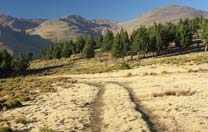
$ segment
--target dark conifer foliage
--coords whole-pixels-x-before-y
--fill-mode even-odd
[[[103,37],[103,42],[101,46],[102,51],[106,52],[104,51],[110,51],[111,50],[114,39],[114,35],[111,31],[107,31],[107,32]]]
[[[198,35],[204,42],[204,43],[208,49],[208,38],[207,36],[208,20],[201,17],[190,20],[189,19],[181,20],[175,24],[172,23],[160,24],[155,23],[154,25],[148,27],[142,26],[133,32],[130,37],[126,30],[125,32],[122,28],[120,32],[115,34],[111,31],[107,31],[104,35],[98,36],[97,38],[89,37],[79,37],[74,41],[67,42],[58,44],[43,51],[43,56],[49,59],[58,58],[65,58],[69,57],[73,54],[82,54],[86,58],[90,58],[95,56],[95,51],[107,52],[111,52],[113,56],[117,58],[127,56],[129,51],[131,51],[144,56],[149,53],[154,53],[159,56],[161,52],[167,50],[170,46],[171,43],[182,50],[191,46],[193,42],[193,35]]]
[[[85,58],[91,58],[95,56],[95,52],[94,48],[96,44],[92,37],[91,36],[87,36],[89,37],[86,37],[86,41],[84,42],[86,42],[82,53]]]
[[[144,56],[150,53],[154,55],[160,55],[162,51],[170,50],[171,44],[175,44],[175,48],[183,50],[192,46],[194,40],[193,36],[197,36],[203,42],[206,52],[208,49],[208,20],[201,17],[190,20],[188,19],[181,20],[177,23],[173,24],[174,23],[159,24],[155,23],[154,25],[148,27],[142,26],[133,32],[130,37],[126,31],[122,30],[115,34],[111,31],[107,31],[106,34],[97,37],[89,36],[77,37],[77,39],[66,42],[60,42],[51,46],[51,47],[42,50],[41,59],[52,59],[69,58],[73,55],[80,55],[85,58],[91,58],[96,56],[96,52],[111,52],[112,56],[116,58],[122,58],[128,55],[129,52]],[[0,76],[3,76],[9,73],[23,73],[27,70],[32,59],[32,54],[26,55],[21,55],[13,57],[5,50],[0,50]]]
[[[32,60],[32,54],[24,55],[23,54],[16,56],[15,57],[10,54],[7,50],[0,50],[0,77],[2,77],[6,76],[10,74],[24,74],[28,68],[31,60]]]

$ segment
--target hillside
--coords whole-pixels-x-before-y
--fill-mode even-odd
[[[10,53],[14,54],[23,53],[28,53],[30,52],[36,55],[40,52],[41,49],[49,46],[50,42],[46,40],[45,40],[39,36],[32,36],[25,33],[28,30],[32,28],[34,28],[38,26],[44,21],[46,20],[42,19],[29,19],[19,18],[13,17],[8,15],[0,14],[0,49],[5,48],[3,49],[7,49]]]
[[[1,35],[0,36],[0,49],[3,48],[4,48],[8,49],[11,53],[15,54],[22,53],[30,53],[28,52],[35,54],[33,55],[37,55],[40,51],[42,48],[46,48],[47,47],[51,44],[50,42],[46,40],[41,38],[40,36],[34,35],[32,36],[27,34],[23,32],[15,31],[8,27],[4,27],[0,26]]]
[[[110,30],[117,31],[119,28],[117,24],[111,21],[107,20],[89,20],[80,16],[75,15],[71,15],[71,16],[64,17],[57,20],[50,21],[46,21],[40,25],[40,26],[32,30],[30,33],[33,34],[39,35],[44,38],[47,39],[54,41],[65,41],[73,39],[79,36],[83,36],[88,35],[97,36],[103,34],[106,30]]]
[[[0,25],[5,27],[5,26],[9,27],[14,30],[17,31],[21,31],[37,27],[38,26],[43,22],[46,20],[44,19],[30,19],[18,18],[3,14],[0,14]]]
[[[180,20],[180,19],[184,19],[188,18],[190,19],[203,16],[204,17],[208,17],[208,12],[195,9],[190,7],[184,6],[175,5],[171,5],[171,6],[164,7],[156,9],[152,11],[145,13],[139,17],[134,19],[127,22],[120,23],[121,26],[126,30],[131,33],[131,32],[139,27],[139,26],[144,25],[151,25],[155,23],[159,23],[176,22]]]
[[[57,20],[33,19],[29,19],[17,18],[10,16],[2,14],[0,16],[0,25],[4,32],[9,31],[7,37],[1,36],[0,46],[12,50],[13,52],[17,52],[21,51],[22,52],[26,51],[26,52],[30,51],[35,52],[48,45],[46,40],[54,42],[59,41],[67,41],[75,38],[79,36],[91,35],[95,37],[99,35],[104,34],[108,29],[116,33],[122,28],[126,29],[130,33],[137,28],[142,25],[150,25],[156,22],[158,23],[175,22],[181,19],[189,18],[193,18],[202,16],[207,17],[208,13],[207,12],[184,6],[173,5],[165,7],[156,9],[152,11],[146,13],[139,17],[134,19],[127,22],[117,23],[110,20],[101,19],[91,20],[85,18],[77,15],[73,15],[60,18],[55,19]],[[20,49],[16,47],[25,47]],[[20,37],[16,34],[21,34]]]
[[[0,127],[10,127],[15,131],[29,131],[33,132],[48,131],[59,131],[96,132],[100,131],[105,132],[144,132],[151,132],[155,131],[160,132],[206,132],[208,128],[207,112],[208,108],[207,104],[208,98],[207,82],[208,72],[207,53],[193,53],[191,54],[160,58],[151,58],[143,60],[140,62],[137,61],[129,63],[132,69],[124,70],[115,69],[107,70],[111,65],[106,65],[105,62],[101,62],[94,60],[77,60],[72,63],[70,59],[66,60],[52,60],[48,63],[42,60],[33,62],[34,70],[45,69],[45,73],[40,75],[36,74],[30,76],[4,79],[0,80],[0,100],[10,109],[5,109],[0,112]],[[21,100],[24,107],[19,107],[13,103],[17,99]],[[118,65],[118,63],[114,61],[112,65]],[[45,76],[48,72],[52,73]],[[54,66],[49,65],[54,64]]]

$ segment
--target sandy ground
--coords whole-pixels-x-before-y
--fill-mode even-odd
[[[0,115],[1,118],[8,119],[9,125],[13,128],[18,130],[39,131],[39,128],[46,126],[55,130],[55,131],[86,132],[150,132],[164,132],[208,132],[208,70],[208,64],[192,65],[182,65],[184,66],[171,65],[165,64],[167,65],[151,65],[134,69],[108,73],[77,75],[46,76],[43,78],[50,78],[69,77],[77,80],[78,82],[72,85],[70,83],[54,82],[53,87],[57,89],[57,92],[45,95],[41,95],[33,101],[28,103],[29,105],[24,107],[3,112]],[[31,122],[23,124],[14,121],[21,117],[24,117]]]
[[[10,123],[14,129],[21,130],[30,130],[35,132],[39,132],[39,129],[43,127],[47,127],[57,131],[77,131],[84,132],[91,131],[90,127],[91,123],[91,116],[92,110],[90,106],[95,99],[98,92],[98,89],[94,87],[83,84],[73,86],[65,84],[58,83],[54,83],[54,87],[58,88],[56,93],[50,93],[46,95],[42,95],[32,102],[27,106],[13,110],[4,112],[2,118],[12,119],[14,121]],[[17,120],[22,118],[26,119],[30,123],[22,124],[17,122]]]

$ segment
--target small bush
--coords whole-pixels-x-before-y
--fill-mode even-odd
[[[14,100],[7,100],[4,104],[3,102],[3,107],[7,109],[10,109],[19,107],[23,106],[21,102],[17,99],[12,99]]]
[[[41,127],[39,131],[42,132],[55,132],[55,131],[47,127],[43,127],[42,129]]]
[[[33,121],[28,120],[24,117],[21,117],[17,119],[14,121],[18,124],[22,124],[25,125],[29,123],[32,123]]]
[[[157,73],[152,72],[148,73],[147,72],[143,73],[143,76],[157,76],[159,74]]]
[[[119,69],[126,70],[127,69],[131,69],[130,65],[126,63],[121,63]]]
[[[0,132],[13,132],[11,128],[7,127],[3,127],[1,128],[0,126]]]
[[[130,77],[134,75],[132,73],[128,73],[124,76],[126,77]]]
[[[170,73],[166,71],[162,71],[162,74],[168,74]]]

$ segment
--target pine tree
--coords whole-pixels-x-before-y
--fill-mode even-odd
[[[96,47],[94,48],[99,49],[102,47],[103,41],[103,35],[101,35],[97,37],[96,40]]]
[[[85,41],[83,37],[79,36],[80,37],[77,37],[74,43],[75,47],[75,52],[77,53],[81,53],[84,47],[85,43]]]
[[[103,40],[103,42],[101,48],[102,46],[102,51],[105,52],[106,51],[110,51],[111,50],[114,39],[114,36],[112,32],[110,31],[106,31],[108,32],[104,35]]]
[[[137,31],[137,32],[133,41],[131,48],[133,51],[138,52],[145,54],[148,50],[149,38],[149,34],[147,28],[143,26],[141,26]]]
[[[122,57],[122,44],[123,46],[121,39],[121,35],[118,33],[117,33],[114,39],[114,41],[112,47],[112,56],[116,58]]]
[[[177,45],[178,45],[183,48],[185,48],[189,47],[192,43],[192,32],[190,27],[187,22],[188,21],[183,21],[181,20],[177,26],[176,31],[176,39]]]
[[[82,53],[85,58],[91,58],[95,56],[95,50],[94,52],[95,42],[91,36],[87,36],[89,37],[86,37],[86,41],[84,42],[86,42],[83,50]]]
[[[12,66],[14,70],[15,71],[19,74],[21,74],[25,73],[30,64],[31,58],[32,57],[28,54],[20,54],[19,56],[14,59]]]
[[[128,45],[127,38],[124,38],[128,36],[125,35],[125,32],[121,31],[121,33],[117,33],[114,39],[113,46],[112,44],[112,49],[111,53],[112,51],[112,56],[116,58],[123,57],[127,54],[128,47],[127,47]]]
[[[74,47],[73,43],[74,42],[71,41],[63,43],[61,55],[61,57],[68,58],[72,55]]]
[[[12,56],[6,51],[8,50],[1,50],[0,53],[0,69],[1,71],[5,70],[9,70],[13,67],[11,67],[12,61]]]
[[[54,47],[53,52],[53,58],[60,59],[62,56],[61,57],[62,51],[61,45],[58,45]]]
[[[205,45],[205,53],[207,51],[208,47],[208,20],[204,20],[201,25],[201,35],[200,35]]]
[[[149,36],[149,42],[148,51],[151,52],[155,52],[157,50],[156,43],[156,31],[154,26],[150,27],[148,31],[149,33],[148,32]]]
[[[130,42],[129,37],[127,31],[124,31],[122,28],[120,32],[121,38],[121,42],[123,45],[123,49],[122,50],[123,54],[127,55],[128,52],[130,47]]]

